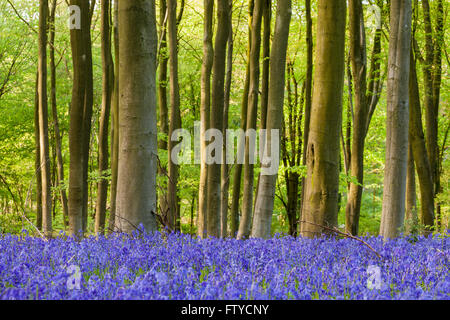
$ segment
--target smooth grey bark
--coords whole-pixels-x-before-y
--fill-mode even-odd
[[[119,160],[117,189],[115,226],[119,231],[130,233],[138,229],[141,224],[147,232],[156,231],[157,227],[155,216],[156,206],[157,143],[156,104],[156,61],[157,39],[155,9],[155,2],[151,0],[120,0],[118,9],[119,29],[119,84],[119,130]]]
[[[267,121],[266,128],[268,132],[266,139],[265,149],[272,144],[271,130],[281,130],[283,115],[283,110],[286,62],[286,56],[288,41],[291,16],[291,9],[292,5],[291,0],[279,0],[277,4],[276,22],[271,54],[270,82],[268,100]],[[271,222],[272,220],[277,174],[273,175],[261,175],[255,209],[251,234],[251,238],[269,238],[271,235]],[[281,143],[278,141],[277,147]]]
[[[411,23],[411,0],[392,0],[390,10],[390,28],[387,95],[386,146],[386,153],[383,198],[382,213],[380,229],[380,234],[386,239],[398,236],[404,221],[405,209],[406,176],[407,166],[408,138],[409,100],[409,92],[408,88],[410,63]]]

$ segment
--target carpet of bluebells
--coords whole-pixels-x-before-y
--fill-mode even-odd
[[[382,238],[376,237],[363,238],[381,255],[381,259],[360,242],[350,239],[321,238],[312,240],[278,235],[271,240],[200,239],[180,234],[155,234],[131,237],[116,235],[98,239],[93,237],[78,241],[68,238],[60,238],[47,241],[27,236],[0,235],[0,299],[175,299],[179,300],[224,299],[234,300],[251,299],[450,299],[450,235],[432,237],[400,238],[383,243]]]

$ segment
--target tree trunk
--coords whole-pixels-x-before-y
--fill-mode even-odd
[[[255,0],[253,11],[251,31],[251,45],[249,61],[250,69],[250,77],[248,97],[248,105],[246,130],[256,130],[259,89],[260,73],[260,65],[261,31],[261,27],[264,4],[264,0]],[[250,137],[246,136],[245,139],[244,177],[244,182],[242,206],[242,213],[237,236],[238,239],[248,238],[250,231],[253,206],[254,178],[254,165],[252,160],[254,151],[251,147],[250,141]]]
[[[119,142],[119,161],[116,206],[116,229],[130,234],[141,226],[148,232],[156,231],[157,227],[155,218],[156,204],[157,145],[156,102],[156,53],[157,39],[155,9],[155,2],[151,0],[121,0],[118,7],[120,60],[119,73],[119,121],[120,125]]]
[[[251,38],[251,28],[253,12],[253,0],[249,0],[248,7],[248,17],[249,21],[248,28],[248,38],[247,57],[246,74],[243,91],[241,107],[240,130],[245,131],[246,129],[247,121],[248,99],[250,76],[250,67],[249,62],[250,58]],[[239,212],[241,192],[242,169],[243,167],[241,162],[237,161],[233,175],[233,189],[232,193],[231,216],[231,236],[233,237],[237,236],[239,225]],[[245,139],[240,139],[238,143],[238,150],[245,150]]]
[[[417,215],[416,190],[415,172],[415,168],[412,148],[411,141],[412,139],[410,134],[409,136],[410,140],[408,152],[408,165],[407,169],[406,192],[406,204],[405,227],[405,234],[411,234],[415,233],[415,228],[418,222]]]
[[[420,219],[422,224],[428,227],[432,227],[434,224],[434,192],[431,167],[427,156],[427,152],[423,130],[421,116],[420,97],[416,71],[416,65],[412,51],[411,52],[410,72],[409,85],[409,101],[410,105],[409,114],[409,130],[410,144],[412,148],[413,155],[419,179],[421,202]],[[424,234],[429,234],[426,230]]]
[[[52,211],[51,188],[51,174],[50,169],[49,146],[48,123],[47,81],[47,30],[48,8],[48,0],[40,0],[39,23],[39,78],[38,82],[39,102],[39,120],[40,152],[42,191],[42,228],[46,237],[52,237]]]
[[[302,210],[302,222],[300,227],[302,236],[311,237],[319,236],[324,230],[320,227],[310,224],[309,222],[321,225],[336,226],[337,222],[339,186],[339,158],[340,149],[339,138],[342,123],[342,97],[345,63],[345,37],[346,15],[346,0],[339,0],[331,2],[327,0],[320,0],[318,5],[319,9],[318,14],[316,68],[314,79],[314,89],[307,152],[307,176],[305,182],[304,204]]]
[[[36,73],[35,92],[35,110],[34,114],[35,130],[35,166],[36,188],[36,227],[40,230],[42,230],[42,175],[41,171],[40,148],[40,140],[39,117],[39,72]]]
[[[209,129],[210,117],[211,93],[211,74],[214,56],[212,40],[213,38],[213,24],[214,0],[204,0],[204,26],[203,49],[203,56],[201,82],[201,103],[200,114],[201,126],[200,130],[201,142],[201,161],[199,191],[198,214],[198,235],[203,238],[207,236],[207,195],[208,189],[207,182],[208,168],[206,162],[206,149],[205,132]]]
[[[272,163],[268,164],[262,162],[263,171],[267,165],[274,166],[278,169],[278,165],[279,159],[274,159],[275,151],[273,148],[279,148],[280,140],[275,140],[273,144],[271,140],[277,138],[271,134],[277,131],[280,132],[282,127],[284,96],[285,82],[286,56],[288,41],[291,16],[291,0],[279,0],[277,4],[276,22],[271,54],[270,83],[268,100],[269,98],[266,129],[268,133],[265,139],[265,152],[269,153],[268,146],[270,146],[270,152],[272,156]],[[271,235],[271,223],[272,219],[277,175],[270,172],[262,172],[255,208],[251,237],[254,238],[269,238]]]
[[[354,105],[353,134],[351,152],[347,153],[350,158],[349,174],[357,179],[358,184],[350,182],[346,211],[346,231],[353,235],[357,235],[359,228],[359,221],[363,187],[364,165],[364,145],[366,133],[366,126],[368,111],[368,105],[366,99],[366,77],[367,69],[365,29],[364,24],[363,8],[361,0],[349,0],[350,47],[350,54],[352,69],[352,77],[354,81],[355,99]]]
[[[213,68],[212,69],[213,73],[211,97],[210,128],[223,132],[224,89],[226,57],[226,49],[229,31],[229,24],[228,20],[230,19],[228,1],[217,0],[217,29],[215,42]],[[207,185],[207,236],[219,237],[220,233],[220,215],[221,175],[220,164],[216,163],[208,164]],[[217,159],[221,159],[221,155],[216,155]],[[217,151],[220,153],[222,151],[220,147]]]
[[[101,29],[102,51],[102,104],[100,120],[98,154],[98,173],[100,178],[98,185],[95,222],[95,233],[103,235],[105,230],[106,208],[108,189],[108,180],[103,177],[108,169],[109,165],[108,157],[109,157],[108,145],[109,123],[114,79],[112,55],[111,50],[111,35],[110,20],[111,16],[110,12],[111,4],[111,0],[101,0]]]
[[[229,112],[233,65],[233,36],[232,13],[233,5],[232,0],[229,0],[229,12],[230,16],[229,21],[229,33],[227,53],[226,71],[225,90],[223,124],[223,130],[225,133],[228,128]],[[226,134],[224,134],[221,173],[221,237],[224,238],[228,236],[228,211],[229,189],[229,165],[226,160],[227,146],[227,139]]]
[[[178,210],[178,192],[177,188],[179,172],[179,166],[175,163],[171,153],[173,148],[179,141],[172,141],[174,132],[181,127],[180,102],[178,75],[178,51],[177,28],[177,5],[176,0],[167,0],[168,12],[168,31],[169,45],[170,67],[170,102],[171,106],[169,130],[169,137],[168,172],[169,176],[168,187],[168,217],[169,224],[172,230],[179,230],[180,228],[179,224],[180,214]]]
[[[311,0],[305,0],[306,16],[306,37],[307,53],[306,62],[307,66],[305,84],[305,102],[303,138],[302,163],[303,166],[306,166],[306,156],[309,137],[310,120],[311,116],[312,96],[313,65],[313,41],[312,28],[311,5]],[[299,219],[302,220],[301,215],[304,202],[305,181],[305,177],[302,177],[301,182],[301,194],[300,211],[300,215]]]
[[[114,231],[115,220],[116,204],[117,183],[118,171],[119,143],[119,50],[118,27],[118,1],[114,1],[114,25],[113,29],[114,37],[114,51],[115,55],[114,72],[113,96],[111,117],[111,176],[110,199],[110,214],[108,224],[108,232],[110,233]]]
[[[408,84],[410,64],[411,20],[411,0],[397,0],[391,1],[390,14],[390,31],[389,48],[387,102],[386,159],[385,164],[383,200],[380,234],[386,239],[398,236],[404,221],[408,141],[408,123],[409,111]]]
[[[62,155],[62,138],[60,132],[56,99],[56,76],[55,53],[55,17],[57,4],[57,0],[53,0],[50,13],[49,20],[50,27],[49,40],[50,69],[51,75],[51,95],[50,97],[52,112],[54,130],[55,148],[57,163],[57,186],[61,187],[61,186],[64,182],[64,161]],[[65,227],[68,223],[68,203],[66,191],[65,189],[61,188],[60,193],[61,202],[63,213],[63,221]]]
[[[86,34],[83,30],[89,30],[90,10],[88,2],[80,0],[71,0],[70,4],[80,7],[81,19],[81,29],[71,29],[71,41],[73,65],[73,78],[72,99],[70,111],[69,145],[70,155],[69,186],[69,197],[68,201],[69,213],[69,234],[72,236],[83,236],[85,229],[85,214],[87,210],[87,175],[88,157],[85,156],[86,150],[86,114],[86,93],[90,75],[88,65],[90,60],[88,57],[90,52],[87,47]]]

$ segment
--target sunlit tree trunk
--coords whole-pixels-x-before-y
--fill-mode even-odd
[[[40,153],[42,188],[42,229],[46,237],[51,237],[52,233],[52,211],[51,188],[51,179],[49,151],[48,118],[47,85],[47,30],[48,8],[48,0],[40,0],[39,21],[39,76],[38,80],[39,104],[39,126],[40,148]]]
[[[98,183],[95,224],[95,233],[104,234],[106,215],[106,208],[108,189],[108,180],[101,177],[105,176],[106,172],[109,167],[109,163],[108,159],[109,155],[108,144],[109,124],[113,90],[114,86],[114,82],[113,65],[111,49],[111,39],[110,16],[111,1],[107,0],[101,0],[101,13],[102,65],[102,104],[100,120],[98,154],[98,172],[100,179]]]
[[[336,226],[338,209],[340,148],[339,143],[339,137],[342,123],[342,101],[345,61],[345,50],[346,0],[338,0],[331,2],[327,0],[320,0],[318,4],[318,15],[316,59],[316,68],[314,78],[314,86],[307,153],[307,176],[305,181],[304,202],[302,209],[302,215],[301,234],[306,237],[313,237],[318,236],[323,232],[322,228],[312,224]]]
[[[386,146],[386,153],[382,212],[380,234],[386,239],[398,236],[404,221],[408,142],[408,128],[409,106],[408,87],[410,64],[411,20],[411,0],[396,0],[391,2],[390,13],[390,32],[389,47],[387,101]]]
[[[272,139],[277,139],[271,135],[272,130],[276,130],[281,131],[283,115],[283,109],[285,82],[286,58],[286,53],[287,49],[291,16],[291,0],[279,0],[277,4],[276,23],[271,53],[270,84],[269,88],[267,118],[266,128],[268,131],[266,138],[265,149],[273,145],[279,148],[280,142],[279,140],[272,144]],[[272,175],[262,174],[255,206],[255,210],[252,227],[251,238],[269,238],[271,235],[271,224],[273,211],[277,174]],[[273,160],[274,150],[266,150],[272,153],[272,161],[271,165],[274,165],[273,161],[279,161],[279,159]]]

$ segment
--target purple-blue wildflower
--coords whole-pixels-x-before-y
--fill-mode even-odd
[[[232,300],[253,299],[450,299],[450,236],[444,235],[431,237],[399,238],[385,242],[379,237],[367,237],[363,239],[382,255],[382,260],[360,242],[349,239],[322,238],[318,239],[295,238],[279,235],[269,240],[201,239],[181,234],[168,234],[155,233],[130,237],[118,234],[97,239],[93,236],[79,241],[69,238],[59,238],[47,241],[27,236],[0,235],[0,299],[174,299],[179,300],[228,299]],[[379,270],[379,274],[371,274],[370,270]]]

